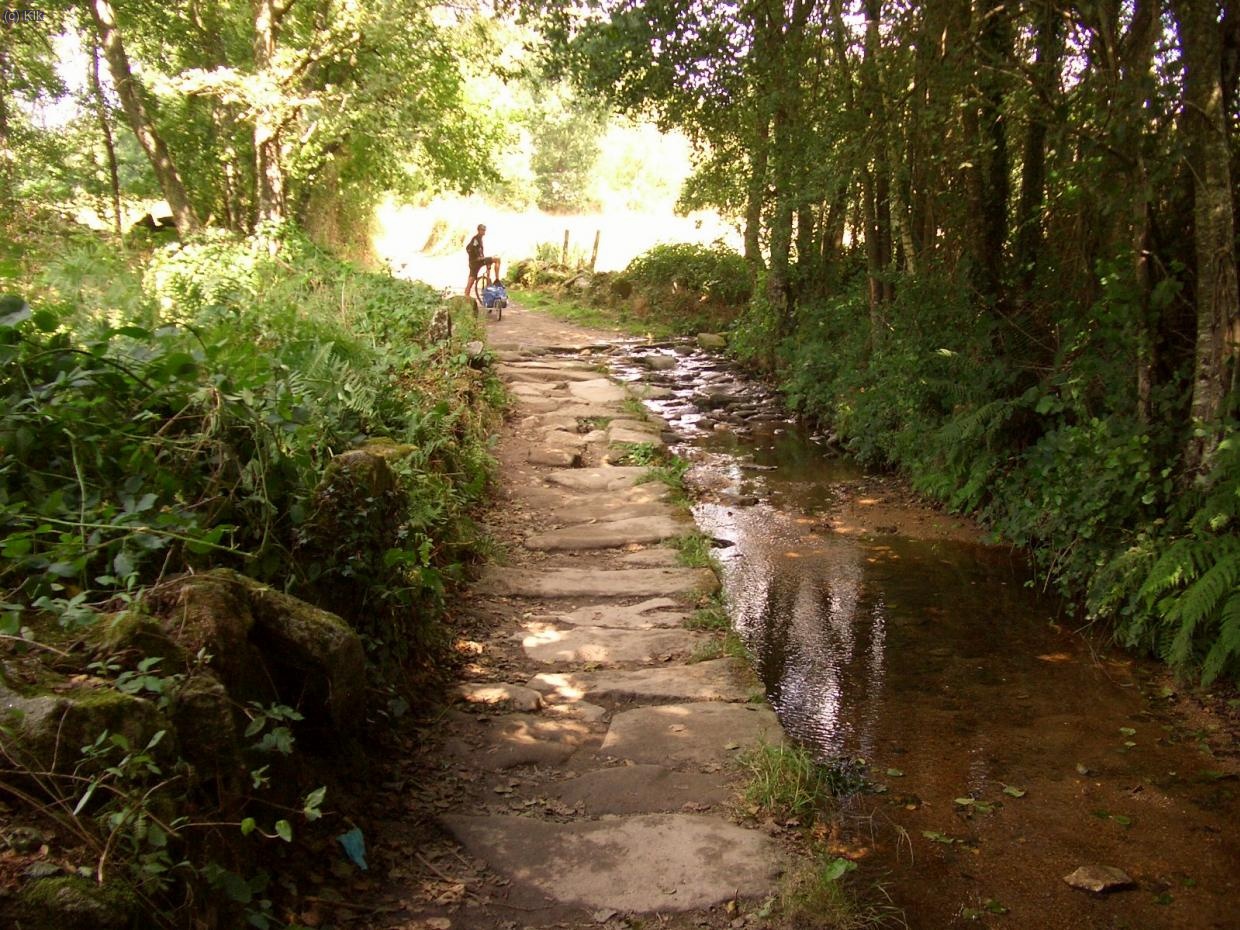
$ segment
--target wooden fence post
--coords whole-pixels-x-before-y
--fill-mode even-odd
[[[596,230],[589,266],[590,273],[594,273],[598,254],[601,232],[601,230]]]
[[[565,229],[564,233],[561,257],[561,265],[567,268],[567,264],[569,245],[569,238],[570,234],[569,229]]]

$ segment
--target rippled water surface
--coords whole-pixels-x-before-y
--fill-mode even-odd
[[[841,851],[873,863],[916,928],[964,926],[1063,928],[1240,928],[1240,820],[1233,760],[1211,756],[1206,735],[1173,713],[1160,671],[1073,633],[1055,601],[1038,596],[1020,559],[1000,547],[905,538],[894,527],[872,526],[852,534],[834,533],[829,518],[840,499],[854,494],[862,476],[854,465],[825,451],[823,441],[789,423],[768,391],[737,377],[715,358],[668,348],[633,349],[617,373],[660,389],[647,406],[667,420],[705,495],[695,512],[703,529],[718,539],[730,612],[786,731],[824,757],[864,758],[880,790],[849,813],[857,819]],[[1137,888],[1101,898],[1067,887],[1062,877],[1086,864],[1114,865],[1133,876]],[[643,355],[673,357],[675,367],[651,372]]]

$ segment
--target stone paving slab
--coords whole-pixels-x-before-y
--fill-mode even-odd
[[[531,464],[549,467],[566,468],[580,468],[583,463],[583,452],[556,448],[537,447],[530,451],[526,460]]]
[[[704,766],[725,764],[740,751],[762,743],[775,744],[783,742],[783,734],[774,712],[765,706],[727,703],[689,703],[636,708],[615,715],[600,750],[601,754],[633,762],[679,766],[691,765]]]
[[[526,547],[533,550],[573,551],[614,548],[628,545],[654,543],[684,535],[694,526],[688,518],[664,514],[578,524],[528,536],[523,542]]]
[[[458,686],[456,690],[457,696],[467,703],[477,704],[492,707],[508,707],[516,711],[531,712],[539,710],[542,706],[541,694],[531,689],[510,683],[466,683]]]
[[[594,377],[599,376],[595,365],[586,362],[556,359],[552,360],[542,360],[521,357],[511,360],[503,359],[507,367],[525,370],[561,370],[590,371],[594,372]]]
[[[601,604],[584,606],[559,616],[562,622],[580,626],[599,626],[632,629],[642,629],[682,627],[689,614],[682,602],[668,597],[656,597],[631,605]]]
[[[544,821],[514,815],[442,816],[441,822],[467,850],[513,883],[513,890],[531,904],[541,897],[591,910],[612,909],[623,912],[671,912],[713,907],[736,897],[757,897],[767,894],[779,871],[780,851],[772,839],[759,831],[747,830],[718,817],[682,814],[656,814],[566,823]]]
[[[515,634],[521,641],[525,654],[536,661],[547,663],[573,662],[610,664],[659,661],[668,656],[687,656],[697,648],[711,641],[710,635],[681,629],[648,630],[642,631],[590,626],[568,627],[535,621],[526,623],[526,634]]]
[[[487,595],[536,598],[633,597],[656,595],[710,593],[718,589],[719,581],[711,570],[703,568],[645,568],[610,570],[555,568],[542,570],[487,566],[474,588],[477,593]]]
[[[548,514],[551,521],[562,526],[585,523],[594,520],[607,522],[640,518],[665,517],[688,521],[681,533],[688,532],[694,525],[682,510],[657,498],[648,502],[625,503],[626,498],[617,498],[612,493],[586,504],[579,504],[553,509]]]
[[[635,486],[648,474],[648,468],[633,466],[605,466],[577,471],[570,475],[553,474],[547,477],[548,482],[575,490],[586,491],[613,491]]]
[[[630,566],[644,566],[648,567],[663,566],[675,566],[679,564],[680,554],[677,550],[665,547],[655,547],[627,553],[620,558],[621,563]]]
[[[501,378],[508,383],[534,383],[550,381],[564,381],[568,382],[585,381],[592,381],[598,378],[598,372],[562,367],[551,367],[533,368],[512,366],[505,364],[497,366]]]
[[[508,390],[519,398],[546,399],[549,394],[562,392],[566,385],[564,381],[558,382],[534,383],[518,383],[510,386]]]
[[[607,432],[608,441],[614,444],[641,444],[648,445],[658,448],[663,448],[666,444],[662,438],[657,434],[645,431],[638,431],[626,429],[609,428]]]
[[[666,426],[663,419],[651,413],[651,420],[647,421],[624,418],[614,419],[608,423],[608,429],[622,429],[659,435]]]
[[[588,403],[609,404],[613,403],[618,404],[627,398],[628,394],[625,388],[605,377],[601,377],[593,380],[574,382],[568,385],[570,394],[579,399]]]
[[[540,673],[527,682],[527,686],[542,693],[545,699],[553,697],[558,701],[581,700],[623,702],[641,701],[662,702],[716,701],[727,702],[746,702],[755,688],[751,673],[743,662],[733,658],[725,658],[686,665],[622,671],[609,670],[590,672]]]
[[[597,745],[603,737],[585,720],[563,715],[551,717],[515,713],[493,718],[472,718],[466,714],[455,715],[463,737],[447,741],[445,749],[452,754],[488,770],[500,770],[521,765],[556,765],[564,763],[579,749],[589,744]]]
[[[683,810],[698,812],[721,805],[730,798],[732,789],[724,773],[676,772],[658,765],[642,765],[638,764],[603,768],[557,784],[546,793],[571,806],[581,805],[586,813],[593,816],[675,812]]]

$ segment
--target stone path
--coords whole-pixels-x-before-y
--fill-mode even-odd
[[[669,502],[664,486],[645,483],[646,469],[612,464],[632,441],[662,445],[661,425],[636,418],[624,387],[606,378],[588,357],[562,358],[538,346],[494,345],[516,406],[501,448],[505,501],[499,513],[510,548],[506,563],[489,566],[472,589],[471,607],[495,617],[495,630],[482,642],[442,726],[442,766],[470,788],[442,808],[437,823],[459,846],[455,855],[489,875],[487,896],[470,895],[448,923],[408,925],[456,927],[626,927],[629,919],[682,914],[691,926],[729,926],[728,901],[773,895],[782,864],[780,849],[767,831],[745,827],[729,816],[738,752],[761,741],[779,742],[783,735],[748,665],[733,658],[692,661],[718,635],[691,631],[684,626],[698,603],[719,586],[712,570],[682,567],[667,541],[694,528],[690,514]]]

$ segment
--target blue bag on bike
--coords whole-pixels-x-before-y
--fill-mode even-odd
[[[498,281],[483,288],[483,304],[486,309],[492,309],[498,307],[502,309],[507,306],[508,298],[508,294],[502,282]]]

